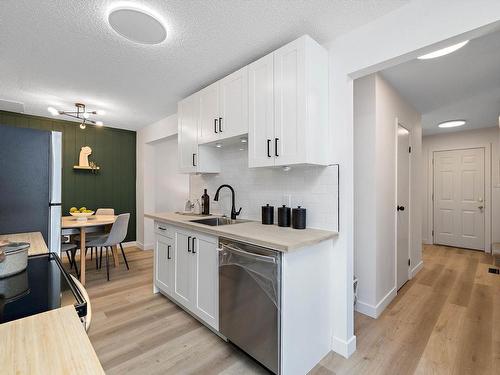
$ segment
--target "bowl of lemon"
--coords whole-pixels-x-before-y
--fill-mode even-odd
[[[71,207],[69,214],[77,218],[76,219],[76,220],[81,221],[85,221],[89,218],[88,217],[94,214],[94,211],[90,210],[85,207],[82,207],[79,209],[75,207]]]

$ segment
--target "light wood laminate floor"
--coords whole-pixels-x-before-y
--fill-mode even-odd
[[[426,246],[423,253],[424,267],[416,277],[405,285],[380,318],[375,320],[356,313],[357,352],[347,360],[333,353],[326,356],[311,374],[500,374],[500,275],[489,274],[488,269],[493,262],[492,258],[480,252],[436,246]],[[92,301],[93,319],[89,333],[90,339],[107,374],[265,374],[264,370],[245,354],[222,340],[188,314],[159,294],[152,295],[152,252],[126,248],[131,270],[127,272],[123,264],[120,268],[111,270],[111,282],[106,282],[105,268],[97,272],[89,259],[87,266],[87,290]]]

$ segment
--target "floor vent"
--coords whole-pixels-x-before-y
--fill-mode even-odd
[[[494,268],[489,268],[488,272],[491,273],[496,274],[500,274],[500,269]]]

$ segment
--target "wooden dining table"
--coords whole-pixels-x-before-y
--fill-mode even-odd
[[[111,225],[115,222],[117,216],[111,215],[93,215],[84,220],[77,220],[77,218],[72,216],[63,216],[61,225],[62,233],[63,235],[80,234],[80,282],[85,286],[85,276],[86,256],[85,252],[86,248],[86,233],[92,228],[96,228]],[[117,245],[113,251],[114,265],[115,267],[119,267],[118,249]]]

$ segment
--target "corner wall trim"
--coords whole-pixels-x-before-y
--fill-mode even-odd
[[[410,278],[413,278],[423,267],[423,261],[421,260],[415,267],[411,269],[410,274]]]
[[[392,300],[396,297],[397,293],[396,287],[395,287],[389,291],[376,306],[358,300],[356,304],[355,310],[363,314],[371,317],[377,319],[385,309]]]
[[[356,336],[354,335],[347,341],[345,341],[339,338],[335,337],[333,337],[333,339],[332,350],[345,358],[348,358],[355,352],[356,348]]]

